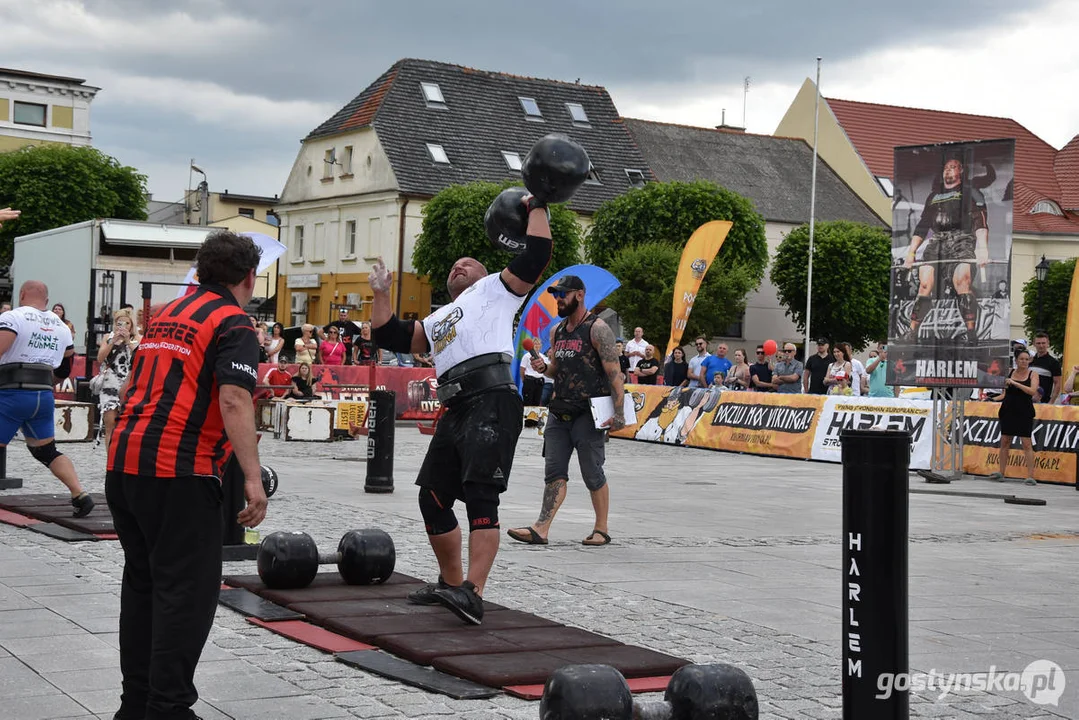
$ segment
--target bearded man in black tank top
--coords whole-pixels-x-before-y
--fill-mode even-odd
[[[604,429],[597,429],[591,412],[591,398],[611,396],[615,414],[604,427],[613,431],[625,427],[622,373],[614,334],[605,322],[586,310],[584,303],[585,287],[579,276],[566,275],[547,291],[556,296],[559,316],[565,319],[551,330],[550,364],[534,356],[533,368],[554,380],[553,394],[549,406],[548,420],[544,431],[545,487],[539,518],[532,526],[507,530],[510,538],[530,544],[547,544],[547,536],[555,515],[565,498],[570,457],[576,449],[583,479],[590,492],[595,514],[594,530],[581,542],[585,545],[604,545],[610,542],[608,531],[609,492],[604,471],[606,433]]]

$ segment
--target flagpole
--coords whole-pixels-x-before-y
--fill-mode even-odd
[[[820,85],[821,57],[817,56],[817,71],[816,72],[813,153],[811,184],[808,261],[807,292],[805,342],[803,356],[808,361],[811,339],[812,282],[813,276],[813,258],[815,223],[815,202],[818,148]]]

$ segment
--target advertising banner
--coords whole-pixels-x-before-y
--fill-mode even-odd
[[[692,234],[683,251],[673,291],[671,332],[664,357],[668,357],[679,344],[701,284],[707,272],[732,226],[731,221],[720,221],[716,220],[703,224]]]
[[[351,430],[352,426],[359,427],[363,427],[366,419],[367,403],[360,401],[340,401],[337,406],[335,416],[335,429],[340,430]]]
[[[843,429],[871,430],[898,430],[912,433],[910,469],[927,469],[931,467],[933,429],[931,417],[932,402],[886,398],[824,396],[816,396],[825,399],[817,421],[813,443],[812,459],[838,463],[842,461],[840,433]]]
[[[714,409],[721,393],[719,388],[703,388],[689,389],[641,385],[626,385],[627,390],[633,395],[637,423],[612,434],[617,437],[629,437],[634,439],[671,444],[684,444],[687,437],[699,420]]]
[[[1012,244],[1012,204],[1014,161],[1014,139],[895,148],[892,248],[893,259],[890,302],[888,384],[929,387],[1001,387],[1009,366],[1009,334],[1011,305],[1010,268]]]
[[[798,458],[810,458],[813,451],[814,433],[825,397],[816,395],[795,395],[733,391],[723,391],[714,413],[704,422],[698,423],[689,437],[686,445],[739,452]]]
[[[1068,406],[1035,404],[1036,418],[1031,439],[1035,455],[1035,480],[1073,484],[1076,480],[1076,461],[1079,450],[1079,408]],[[964,471],[972,474],[985,475],[999,471],[999,448],[1001,435],[998,424],[999,402],[966,402],[963,426],[964,454]],[[1016,438],[1009,454],[1008,470],[1004,473],[1009,477],[1027,478],[1024,455],[1020,443]]]
[[[437,385],[433,368],[411,368],[407,367],[350,365],[338,366],[312,365],[313,389],[316,395],[324,399],[366,401],[371,388],[395,392],[396,419],[432,420],[438,415],[440,408],[435,389]],[[276,365],[264,363],[259,366],[258,375],[260,383]],[[287,373],[296,374],[298,366],[294,364],[287,366]]]

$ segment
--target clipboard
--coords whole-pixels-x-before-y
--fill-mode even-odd
[[[596,429],[605,429],[602,425],[614,415],[613,399],[609,396],[590,398],[590,405]],[[630,393],[624,393],[624,414],[626,427],[637,424],[636,413],[633,397]]]

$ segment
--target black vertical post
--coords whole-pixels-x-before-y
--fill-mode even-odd
[[[367,471],[364,492],[375,493],[393,493],[393,463],[396,405],[395,395],[393,391],[378,390],[369,392],[369,402],[367,422],[368,433],[367,462]]]
[[[247,506],[244,494],[244,474],[234,455],[226,463],[222,476],[222,511],[223,517],[222,556],[224,561],[247,560],[256,557],[258,545],[244,545],[245,528],[237,522],[237,515]]]
[[[843,473],[843,645],[842,652],[843,720],[909,720],[908,575],[908,540],[909,518],[908,493],[911,434],[901,431],[843,430],[841,434]]]
[[[0,447],[0,490],[17,489],[23,487],[23,481],[19,478],[9,478],[6,474],[6,447]]]

